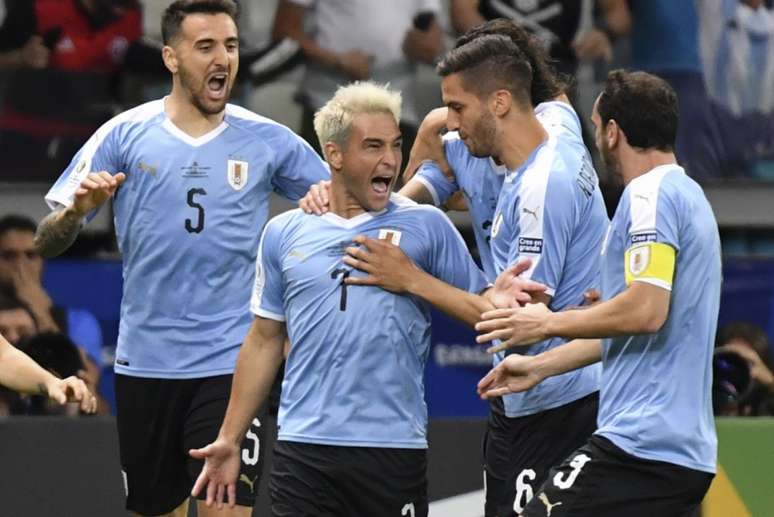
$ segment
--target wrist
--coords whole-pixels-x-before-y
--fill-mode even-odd
[[[80,222],[85,216],[89,211],[86,209],[78,208],[74,202],[73,204],[65,208],[61,213],[61,218],[65,220],[76,221]]]
[[[238,433],[230,429],[222,427],[218,435],[217,440],[225,442],[227,445],[238,449],[240,447],[242,440],[242,433]]]

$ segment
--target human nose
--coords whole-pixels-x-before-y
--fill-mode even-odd
[[[448,131],[458,131],[460,125],[459,121],[459,117],[455,114],[454,114],[453,110],[449,109],[447,114],[446,123],[446,127]]]

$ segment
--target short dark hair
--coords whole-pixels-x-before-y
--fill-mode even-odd
[[[530,93],[532,78],[532,70],[529,62],[525,55],[508,37],[500,35],[483,35],[449,51],[437,65],[437,71],[440,76],[445,77],[456,73],[460,74],[466,89],[472,91],[480,98],[500,89],[508,90],[521,106],[532,106]]]
[[[487,35],[500,35],[508,37],[523,53],[529,62],[532,70],[531,97],[533,105],[552,100],[566,92],[570,86],[570,79],[557,71],[547,50],[537,37],[511,20],[504,18],[496,18],[479,25],[471,29],[456,40],[455,48],[460,47],[479,37]]]
[[[674,89],[664,80],[654,75],[644,72],[629,72],[621,69],[612,71],[608,75],[604,89],[598,100],[597,108],[602,124],[606,124],[614,119],[625,135],[629,144],[634,147],[645,149],[655,149],[668,152],[674,150],[679,119],[678,100]]]
[[[28,231],[34,234],[37,229],[37,225],[34,220],[26,216],[13,214],[0,218],[0,238],[10,231]]]
[[[228,15],[233,19],[235,23],[238,15],[238,5],[232,0],[177,0],[170,4],[164,12],[161,25],[163,43],[167,45],[179,35],[181,26],[183,21],[188,15],[197,13],[212,14],[216,14],[223,13]]]

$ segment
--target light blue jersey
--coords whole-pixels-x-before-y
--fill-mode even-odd
[[[416,176],[429,190],[437,203],[444,203],[457,189],[462,191],[468,204],[483,267],[490,281],[521,257],[529,257],[536,263],[526,275],[549,286],[548,294],[554,296],[550,308],[559,310],[582,304],[584,290],[599,287],[599,266],[597,257],[608,222],[596,174],[583,141],[580,120],[571,106],[563,102],[552,101],[537,105],[535,114],[549,135],[549,140],[517,171],[506,176],[507,170],[492,160],[473,157],[456,133],[448,134],[444,140],[446,157],[455,174],[456,182],[448,180],[434,163],[426,162]],[[592,366],[549,379],[528,392],[503,397],[506,415],[512,417],[523,416],[566,404],[598,390],[599,366]],[[532,346],[527,353],[534,354],[562,343],[559,338]],[[493,223],[499,205],[499,233],[496,246],[492,239]],[[505,355],[497,354],[494,363],[499,363]]]
[[[555,312],[583,305],[585,290],[599,287],[600,266],[598,254],[609,222],[598,186],[598,180],[587,151],[581,142],[551,136],[540,145],[520,168],[507,175],[501,191],[493,223],[491,245],[495,268],[498,273],[523,258],[530,258],[533,266],[522,275],[542,283],[548,287],[546,293],[552,297],[549,307]],[[506,417],[514,417],[527,415],[564,405],[599,390],[599,364],[548,379],[529,391],[503,397]],[[564,343],[562,338],[553,338],[519,351],[529,355],[535,355]],[[499,363],[506,355],[502,353],[496,356],[495,364]]]
[[[235,105],[227,105],[223,124],[200,138],[192,138],[177,128],[165,114],[163,99],[127,111],[106,123],[88,140],[45,198],[51,207],[71,205],[76,187],[90,171],[126,172],[127,178],[117,193],[113,205],[118,244],[123,256],[123,293],[115,368],[117,373],[141,377],[170,378],[193,378],[233,373],[239,348],[250,325],[249,302],[259,235],[268,217],[269,195],[273,190],[291,199],[300,199],[312,184],[328,177],[328,169],[313,150],[287,128]]]
[[[602,381],[597,433],[609,439],[626,452],[641,458],[663,461],[706,472],[715,472],[717,446],[711,400],[712,358],[718,314],[721,283],[720,243],[716,221],[701,188],[676,165],[664,165],[656,168],[630,182],[623,194],[612,222],[603,252],[602,291],[603,299],[610,299],[626,289],[625,272],[634,273],[634,281],[645,281],[672,291],[668,317],[661,330],[653,334],[625,336],[604,340]],[[654,278],[636,278],[652,261],[647,243],[663,243],[677,252],[673,281]],[[628,262],[624,258],[629,249]]]
[[[398,448],[426,448],[427,409],[425,404],[423,376],[430,343],[430,310],[426,303],[412,296],[397,295],[374,286],[345,286],[345,277],[365,275],[343,264],[344,250],[358,234],[389,240],[400,247],[419,267],[449,284],[471,292],[481,292],[488,283],[471,258],[460,235],[444,214],[434,207],[419,205],[394,194],[386,209],[378,213],[364,213],[347,220],[331,213],[320,216],[308,215],[297,209],[270,220],[262,238],[257,267],[258,272],[251,307],[255,315],[285,322],[292,345],[286,364],[279,414],[279,440],[332,445]]]
[[[503,165],[499,165],[491,158],[477,158],[472,156],[456,131],[444,136],[444,145],[447,161],[455,174],[455,182],[446,177],[434,162],[424,162],[415,176],[430,192],[436,206],[444,204],[453,193],[462,191],[468,207],[482,267],[491,283],[497,277],[490,249],[490,233],[498,198],[507,169]],[[551,101],[539,104],[535,109],[536,116],[548,133],[569,141],[579,142],[583,145],[580,121],[572,107],[564,102]]]

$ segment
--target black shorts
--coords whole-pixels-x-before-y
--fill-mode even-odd
[[[425,449],[400,449],[319,445],[284,441],[278,441],[275,445],[269,487],[273,517],[426,517],[428,513],[427,484],[426,476],[427,458]]]
[[[596,420],[599,400],[598,391],[568,404],[527,416],[512,418],[506,417],[499,404],[503,403],[498,399],[493,402],[484,439],[485,517],[512,517],[518,515],[544,482],[551,468],[561,463],[570,454],[584,444],[596,429]]]
[[[528,517],[690,517],[698,515],[700,505],[714,475],[669,463],[638,458],[623,451],[606,438],[594,435],[587,443],[568,457],[565,462],[551,471],[547,480],[537,495],[527,506],[522,515]]]
[[[127,496],[126,509],[142,515],[157,515],[170,512],[187,499],[204,462],[189,457],[188,450],[205,446],[216,438],[228,404],[232,375],[227,375],[195,379],[163,379],[141,378],[116,374],[115,379],[120,458]],[[263,409],[253,421],[242,443],[240,479],[237,483],[237,504],[252,507],[265,453],[263,449],[264,433],[261,423],[264,413]],[[206,490],[199,497],[204,498]]]

